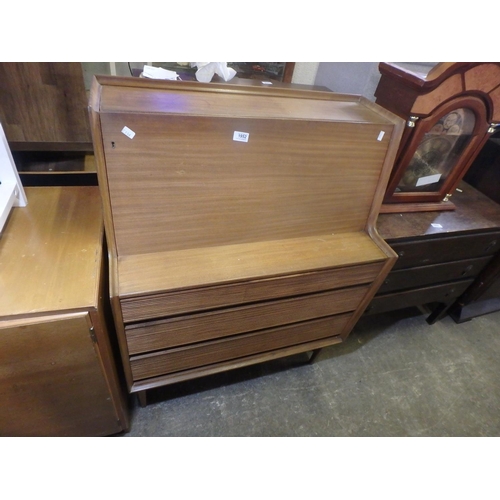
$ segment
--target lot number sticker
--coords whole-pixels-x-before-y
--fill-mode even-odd
[[[248,142],[249,138],[249,133],[238,131],[234,131],[233,136],[233,140],[235,141],[244,142]]]

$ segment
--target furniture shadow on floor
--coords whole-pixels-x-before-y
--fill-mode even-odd
[[[147,402],[148,406],[179,398],[210,391],[227,386],[249,381],[256,378],[273,375],[309,365],[311,356],[310,351],[299,354],[281,358],[195,379],[169,385],[149,390],[147,396]],[[383,313],[361,318],[351,334],[345,342],[324,348],[319,353],[312,363],[316,363],[350,354],[369,342],[398,322],[415,317],[421,317],[422,323],[425,323],[425,313],[416,307]],[[139,406],[138,402],[133,398],[135,407]]]
[[[191,395],[198,394],[231,385],[249,381],[253,379],[274,374],[308,364],[311,353],[299,353],[299,354],[277,359],[270,361],[231,370],[195,379],[177,383],[148,390],[147,401],[148,406],[174,399]],[[136,400],[135,405],[139,406]]]

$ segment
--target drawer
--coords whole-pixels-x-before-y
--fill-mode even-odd
[[[365,311],[365,315],[389,311],[436,302],[447,303],[460,296],[470,285],[475,280],[471,279],[467,279],[452,283],[443,284],[399,292],[386,294],[375,297],[371,302]]]
[[[393,271],[399,269],[428,265],[439,263],[490,256],[500,249],[500,232],[487,233],[439,238],[435,239],[425,239],[417,241],[395,242],[388,241],[389,244],[398,255],[398,259],[393,267]]]
[[[377,295],[395,291],[409,289],[474,277],[485,267],[492,257],[488,256],[477,259],[471,259],[441,264],[417,267],[390,272],[382,285],[378,290]]]
[[[134,381],[160,376],[222,362],[280,349],[324,338],[333,337],[332,342],[338,338],[352,314],[342,314],[335,316],[287,326],[202,343],[192,346],[176,348],[167,351],[130,357],[131,367]]]
[[[123,319],[125,323],[141,321],[145,320],[242,304],[295,296],[335,289],[372,282],[382,269],[384,262],[378,262],[364,265],[329,269],[317,271],[271,278],[254,280],[225,285],[198,288],[189,290],[129,298],[121,298],[121,304]]]
[[[368,285],[355,287],[286,299],[266,302],[171,318],[159,321],[149,322],[130,325],[125,328],[128,346],[130,354],[136,354],[204,341],[309,320],[355,310],[368,290]]]

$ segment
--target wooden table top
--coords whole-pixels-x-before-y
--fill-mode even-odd
[[[470,233],[488,230],[500,229],[500,206],[489,198],[466,183],[462,182],[450,200],[456,205],[456,210],[450,211],[442,211],[406,213],[382,214],[378,216],[377,228],[382,238],[389,240],[433,236],[437,237],[451,233]]]
[[[39,187],[25,188],[28,201],[27,207],[13,209],[0,238],[0,319],[12,319],[16,317],[27,317],[42,313],[68,312],[97,305],[98,285],[102,254],[103,226],[99,188],[92,187]]]

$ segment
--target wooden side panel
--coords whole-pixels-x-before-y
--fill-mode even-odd
[[[120,256],[289,238],[364,230],[392,131],[393,125],[315,122],[291,120],[174,116],[117,113],[101,115],[108,183],[118,252]],[[237,130],[249,134],[247,142],[232,140]],[[125,126],[135,133],[132,140],[121,132]]]
[[[232,335],[323,317],[354,310],[366,293],[368,287],[360,286],[339,290],[298,297],[291,299],[279,300],[210,312],[178,317],[126,327],[129,350],[131,355],[144,352],[204,341],[209,339],[220,338]]]
[[[253,355],[328,337],[332,337],[339,334],[349,318],[349,313],[336,316],[288,326],[243,335],[233,338],[214,341],[191,347],[173,349],[169,351],[133,357],[130,362],[135,381],[143,379],[195,368]]]
[[[97,436],[113,434],[122,431],[90,333],[91,324],[87,313],[80,313],[66,318],[23,325],[10,326],[5,322],[0,324],[0,416],[0,436]]]

